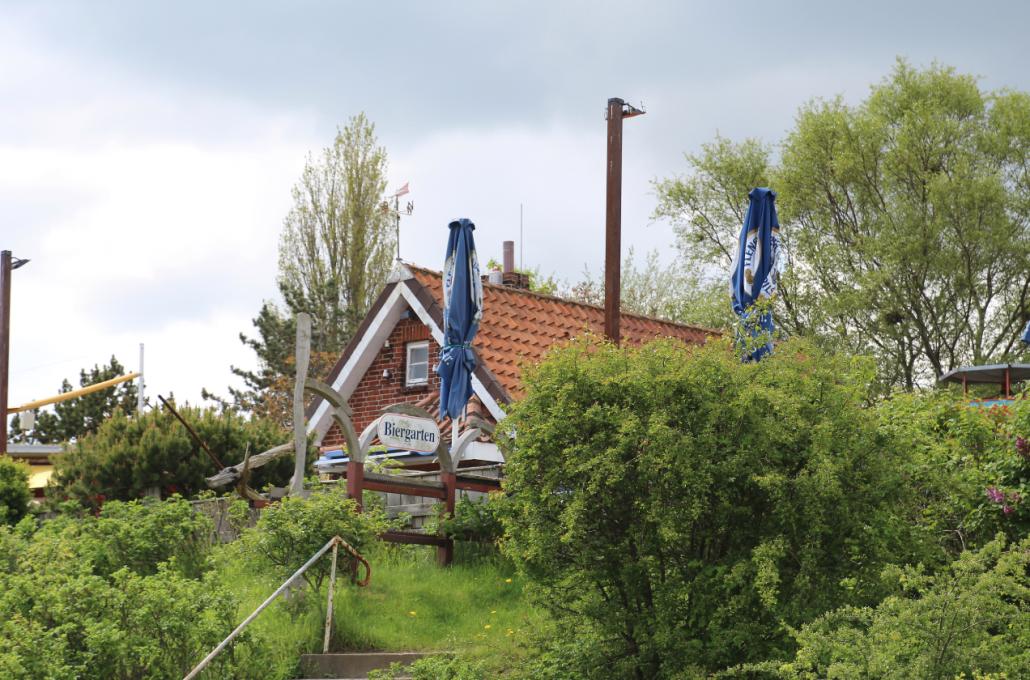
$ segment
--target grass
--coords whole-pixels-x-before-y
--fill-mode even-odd
[[[359,588],[350,583],[345,570],[340,573],[334,598],[334,624],[329,651],[451,651],[483,661],[498,671],[511,659],[522,655],[518,641],[543,621],[544,614],[529,605],[519,578],[505,561],[494,554],[474,551],[459,544],[454,566],[444,568],[436,566],[434,549],[418,546],[398,546],[382,544],[368,557],[373,571],[369,587]],[[300,653],[321,652],[324,629],[325,585],[320,593],[300,593],[281,599],[270,607],[249,628],[261,642],[265,653],[263,678],[294,678]],[[246,616],[279,585],[248,572],[237,559],[224,561],[219,579],[241,600],[238,620]]]

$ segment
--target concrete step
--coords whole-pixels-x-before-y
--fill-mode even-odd
[[[308,654],[301,655],[301,668],[305,678],[316,679],[334,679],[338,680],[349,679],[359,680],[365,678],[371,670],[388,668],[393,663],[399,663],[406,666],[427,655],[423,653],[409,652],[366,652],[364,653]]]

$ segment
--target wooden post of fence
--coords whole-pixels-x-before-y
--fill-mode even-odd
[[[347,491],[348,497],[357,500],[357,508],[360,513],[362,508],[362,504],[364,481],[364,463],[350,458],[348,461],[346,471]]]
[[[444,517],[453,519],[455,510],[456,490],[457,481],[456,474],[452,471],[445,471],[441,470],[441,481],[444,486],[445,495],[444,502]],[[443,545],[438,546],[437,551],[437,558],[439,566],[449,566],[453,560],[453,540],[447,537]]]
[[[332,623],[333,607],[333,596],[334,592],[337,568],[338,542],[334,539],[332,550],[332,558],[327,600],[327,608],[323,649],[323,654],[328,654]]]

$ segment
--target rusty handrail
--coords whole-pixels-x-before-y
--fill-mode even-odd
[[[336,546],[342,546],[366,567],[366,578],[362,581],[354,581],[360,586],[366,586],[370,579],[371,571],[367,561],[346,541],[337,535],[332,538],[302,566],[285,581],[220,643],[195,667],[185,676],[183,680],[194,680],[208,665],[220,653],[266,608],[280,595],[300,576],[312,566],[332,548],[333,552],[333,571],[331,575],[329,593],[329,611],[327,615],[326,646],[328,642],[328,628],[331,624],[331,613],[332,591],[335,580]]]

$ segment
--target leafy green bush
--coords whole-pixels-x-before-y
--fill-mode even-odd
[[[346,496],[345,488],[339,486],[323,492],[314,493],[307,499],[287,497],[265,508],[256,526],[242,535],[239,548],[247,554],[252,565],[273,574],[280,581],[284,580],[299,568],[334,536],[338,535],[359,551],[365,550],[376,541],[379,534],[390,528],[391,524],[382,509],[372,504],[365,504],[364,511],[359,513],[356,502]],[[329,560],[320,560],[302,576],[316,592],[321,588],[322,582],[329,572],[331,565]],[[348,553],[341,549],[338,559],[345,565],[351,561]]]
[[[25,516],[30,498],[30,491],[28,485],[28,473],[27,466],[14,462],[8,456],[0,457],[0,525],[17,523]]]
[[[1022,500],[1030,494],[1030,399],[1019,397],[1009,407],[969,407],[969,400],[957,394],[936,391],[912,394],[898,394],[878,405],[876,410],[881,430],[896,451],[911,496],[917,503],[918,515],[908,519],[932,529],[952,558],[967,548],[976,548],[992,540],[997,532],[1004,532],[1012,541],[1030,535],[1030,504]]]
[[[439,529],[448,536],[456,540],[495,543],[503,536],[503,525],[501,519],[502,507],[505,501],[503,494],[492,493],[483,498],[475,500],[463,496],[456,504],[453,518],[439,519]]]
[[[203,478],[216,472],[211,462],[178,421],[164,410],[154,409],[142,415],[129,417],[119,410],[101,424],[95,433],[83,437],[56,463],[54,496],[67,497],[96,508],[106,499],[128,500],[144,496],[150,489],[158,489],[164,498],[176,493],[189,497],[207,488]],[[226,466],[241,461],[247,448],[254,454],[285,442],[289,436],[271,421],[248,420],[230,411],[181,407],[179,411]],[[292,458],[284,457],[255,470],[250,485],[258,489],[267,483],[285,484],[293,470]]]
[[[99,517],[60,517],[35,528],[35,522],[27,518],[13,530],[0,526],[0,678],[80,677],[129,678],[180,678],[234,627],[237,607],[233,596],[199,573],[208,553],[208,543],[193,537],[207,535],[207,519],[193,514],[187,501],[175,499],[161,503],[108,503]],[[245,639],[217,662],[212,674],[222,677],[252,677],[260,665],[261,649]]]
[[[1006,548],[1005,539],[997,538],[979,551],[964,552],[949,568],[934,576],[918,568],[895,569],[891,572],[898,591],[873,608],[845,608],[828,613],[802,628],[797,635],[800,647],[794,661],[782,667],[783,677],[798,680],[822,678],[855,679],[894,677],[949,680],[967,674],[976,678],[988,673],[1010,678],[1030,677],[1030,538]]]
[[[929,531],[909,521],[917,512],[901,470],[900,453],[877,428],[876,413],[865,407],[874,370],[867,360],[825,355],[809,344],[793,340],[779,345],[775,354],[757,364],[742,364],[725,342],[698,348],[668,341],[629,350],[584,340],[557,351],[526,376],[527,394],[511,411],[508,430],[518,434],[504,442],[508,472],[505,550],[536,585],[536,600],[557,619],[557,636],[590,640],[587,675],[610,677],[669,677],[691,666],[710,671],[737,663],[761,661],[793,654],[790,630],[837,606],[875,604],[885,591],[879,575],[886,564],[936,559],[939,552]]]

